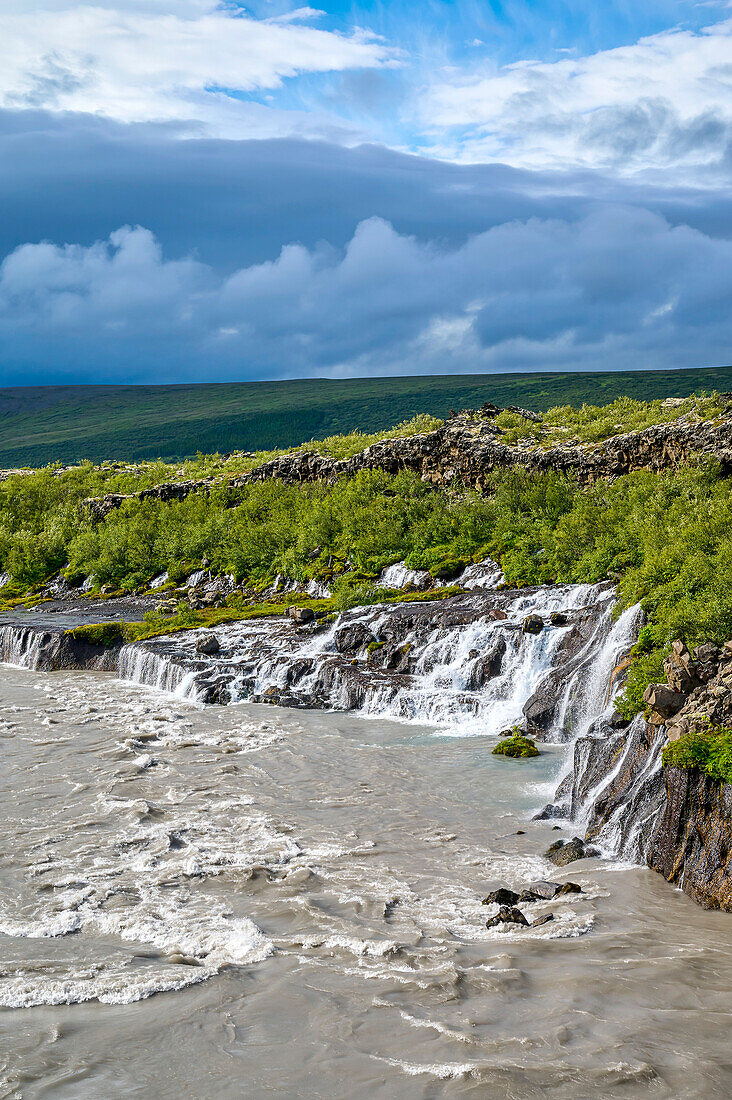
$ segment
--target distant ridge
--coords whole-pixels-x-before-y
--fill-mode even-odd
[[[0,467],[35,466],[55,462],[155,459],[178,459],[195,454],[294,446],[310,439],[358,429],[368,432],[380,431],[422,412],[444,417],[452,409],[475,408],[487,401],[503,406],[514,404],[541,410],[557,405],[603,404],[623,395],[643,400],[665,397],[684,397],[695,391],[732,390],[732,366],[670,371],[649,371],[428,376],[334,380],[309,379],[292,381],[149,386],[75,386],[0,388]]]

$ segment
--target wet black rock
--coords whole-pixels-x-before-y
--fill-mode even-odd
[[[545,807],[534,815],[532,820],[549,820],[559,818],[563,818],[567,816],[567,808],[559,804],[552,803],[548,803]]]
[[[550,616],[550,621],[553,626],[565,626],[568,622],[568,615],[563,612],[553,612]]]
[[[486,905],[497,904],[502,907],[507,906],[509,907],[514,906],[519,899],[519,894],[512,890],[504,888],[499,888],[489,893],[483,900],[482,904]]]
[[[559,884],[548,880],[535,880],[530,883],[524,893],[529,894],[535,899],[552,900],[556,895],[559,889]]]
[[[538,917],[532,922],[531,927],[534,928],[539,927],[553,921],[554,917],[553,913],[548,913]]]
[[[499,909],[498,913],[487,921],[486,927],[490,929],[501,924],[513,924],[528,927],[529,923],[524,914],[517,908],[503,904]]]
[[[353,622],[347,622],[336,631],[334,637],[334,647],[337,652],[343,654],[359,652],[363,647],[378,641],[373,636],[364,623],[358,620]]]
[[[584,841],[579,836],[567,841],[558,841],[551,846],[544,855],[548,860],[558,866],[563,866],[574,861],[599,855],[599,851],[595,847],[586,846]]]
[[[523,633],[534,634],[538,634],[544,629],[544,620],[538,614],[532,614],[525,617],[522,626]]]
[[[583,893],[582,887],[579,884],[569,881],[560,885],[559,885],[556,896],[561,896],[571,894],[579,894]]]

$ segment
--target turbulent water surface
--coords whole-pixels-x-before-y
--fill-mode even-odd
[[[557,872],[540,855],[558,835],[551,822],[530,822],[566,766],[566,745],[545,746],[540,759],[519,763],[490,755],[496,729],[485,706],[447,720],[433,698],[458,690],[432,659],[416,690],[435,722],[404,721],[403,699],[390,717],[266,707],[248,702],[214,708],[99,673],[0,668],[0,791],[0,1097],[305,1097],[727,1097],[732,1090],[728,1040],[732,979],[729,915],[704,912],[649,870],[591,859]],[[556,920],[537,929],[487,930],[482,896],[495,884],[520,886],[552,872],[581,883],[585,893],[523,906],[530,919],[552,911]],[[512,680],[492,689],[501,720],[537,684],[553,644],[547,637],[518,641]],[[612,628],[603,610],[593,669],[584,683],[587,719],[604,704]],[[453,650],[440,667],[459,666]],[[484,644],[474,630],[469,651]]]

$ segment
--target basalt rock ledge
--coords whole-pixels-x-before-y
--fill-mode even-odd
[[[129,499],[181,500],[193,492],[209,492],[213,487],[228,489],[234,503],[237,491],[248,484],[274,479],[290,484],[320,481],[330,483],[365,470],[382,470],[392,474],[408,469],[436,487],[444,487],[456,480],[479,491],[485,491],[492,471],[515,468],[537,473],[553,470],[574,475],[585,485],[604,478],[615,478],[639,469],[660,470],[674,468],[696,457],[713,459],[721,464],[724,474],[732,473],[732,411],[714,420],[702,420],[690,414],[666,423],[611,437],[602,443],[543,447],[533,442],[512,446],[501,441],[501,432],[494,422],[498,410],[493,407],[476,412],[471,410],[455,416],[433,432],[379,441],[348,459],[340,460],[309,450],[284,454],[234,478],[213,478],[163,483],[135,494],[111,494],[98,498],[90,498],[84,503],[95,520],[100,520]]]

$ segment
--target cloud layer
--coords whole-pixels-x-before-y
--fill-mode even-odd
[[[263,107],[241,101],[241,96],[278,88],[284,79],[300,75],[377,67],[395,62],[398,52],[360,30],[344,35],[300,22],[318,13],[306,7],[284,19],[255,19],[212,2],[177,10],[171,3],[145,10],[139,5],[82,6],[70,3],[44,10],[38,7],[0,12],[0,37],[3,42],[3,64],[0,74],[0,106],[92,113],[125,122],[173,120],[205,122],[210,132],[235,136],[256,134]],[[296,113],[289,126],[307,121]],[[267,123],[270,131],[277,125],[274,117]]]
[[[10,370],[9,382],[28,381],[28,366],[39,362],[46,348],[54,348],[54,381],[73,373],[77,378],[98,379],[100,361],[108,364],[106,379],[174,381],[232,377],[279,377],[561,368],[675,367],[725,361],[732,345],[732,242],[717,240],[689,227],[673,227],[658,214],[606,204],[575,222],[553,219],[506,223],[447,248],[399,234],[378,217],[361,222],[345,248],[286,246],[275,261],[249,265],[223,277],[196,259],[167,260],[148,229],[124,227],[92,246],[22,245],[0,267],[0,354]]]
[[[422,125],[436,137],[435,147],[444,153],[472,160],[499,159],[517,165],[539,168],[576,166],[601,167],[626,173],[643,169],[666,170],[670,167],[696,169],[725,164],[732,140],[732,20],[725,20],[700,31],[673,29],[642,39],[634,44],[549,63],[526,61],[497,68],[486,64],[471,72],[457,71],[433,82],[421,101]]]

